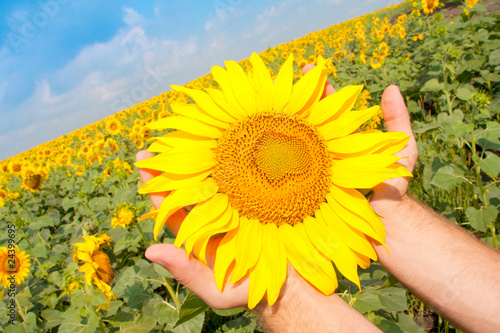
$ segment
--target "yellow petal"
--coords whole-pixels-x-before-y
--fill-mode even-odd
[[[207,266],[206,255],[206,251],[207,245],[211,237],[217,234],[226,232],[230,228],[233,220],[232,217],[232,209],[228,206],[223,213],[212,220],[203,225],[190,236],[186,241],[184,245],[186,252],[190,253],[191,252],[203,263]]]
[[[207,171],[215,167],[216,163],[213,150],[209,149],[203,149],[201,148],[190,151],[186,150],[171,150],[150,158],[136,162],[135,165],[139,168],[143,168],[167,172],[167,173],[182,174],[192,174]]]
[[[215,278],[218,289],[222,292],[225,285],[228,279],[229,271],[231,264],[234,263],[235,257],[235,247],[237,235],[239,231],[239,228],[228,231],[220,243],[218,248],[216,254],[214,269]]]
[[[222,137],[222,132],[217,128],[207,124],[201,122],[195,119],[182,116],[169,116],[171,117],[162,118],[157,121],[145,126],[152,130],[175,129],[184,131],[189,133],[206,137],[211,138],[218,138]]]
[[[243,216],[240,219],[240,231],[237,238],[236,245],[236,264],[231,276],[230,283],[235,283],[245,276],[248,270],[253,267],[259,258],[261,253],[262,233],[261,229],[262,227],[259,221],[254,219],[251,220]]]
[[[241,112],[243,113],[235,112],[230,106],[226,100],[224,94],[221,90],[210,88],[206,88],[205,90],[216,104],[234,119],[233,121],[237,121],[242,119],[246,116],[245,115],[242,110]]]
[[[154,138],[157,140],[154,142],[159,142],[171,148],[187,151],[195,151],[199,149],[211,149],[216,148],[217,144],[215,140],[181,131],[175,131],[166,134],[165,136]]]
[[[172,149],[172,147],[162,142],[156,141],[155,140],[147,149],[147,151],[154,153],[162,153]]]
[[[262,111],[271,111],[273,107],[276,93],[275,92],[275,87],[272,81],[271,75],[265,65],[261,58],[254,52],[250,57],[250,61],[253,67],[253,76],[255,80],[256,84],[254,88],[256,91],[257,96],[261,96]]]
[[[325,221],[320,221],[310,216],[309,216],[304,219],[304,226],[311,243],[322,253],[332,260],[342,275],[360,287],[359,277],[357,271],[357,263],[355,256],[348,246],[344,244],[335,232],[328,228]]]
[[[192,183],[173,192],[164,199],[160,207],[158,216],[156,217],[156,221],[154,229],[154,233],[155,239],[163,227],[167,219],[178,210],[183,207],[201,202],[214,196],[218,190],[218,186],[212,178],[210,178],[198,183]]]
[[[338,204],[342,206],[352,214],[357,216],[358,220],[360,216],[366,223],[368,223],[377,235],[380,240],[377,240],[381,243],[385,242],[385,228],[379,217],[377,215],[373,210],[368,201],[358,190],[347,188],[340,188],[336,186],[331,186],[330,193],[332,198],[337,201]],[[351,223],[349,221],[345,220],[347,223]],[[365,232],[365,234],[370,235],[370,234]],[[377,239],[371,236],[370,237]]]
[[[243,70],[239,64],[233,61],[226,61],[225,63],[227,70],[228,75],[232,86],[233,92],[235,97],[238,102],[246,112],[247,115],[252,115],[256,113],[257,107],[255,97],[255,93],[250,83],[246,74]]]
[[[334,161],[331,171],[331,178],[333,183],[339,186],[347,188],[371,188],[380,183],[386,180],[399,177],[411,177],[411,173],[403,166],[398,164],[391,165],[401,158],[393,155],[372,154],[363,156]]]
[[[232,115],[236,114],[240,118],[248,115],[246,111],[238,102],[235,96],[233,89],[232,84],[229,78],[227,71],[219,66],[214,66],[211,70],[214,78],[217,82],[221,88],[224,96],[224,98],[228,105],[230,111]]]
[[[370,154],[384,154],[391,155],[396,153],[403,149],[410,138],[406,133],[396,132],[386,132],[375,131],[367,133],[363,132],[353,134],[328,141],[327,144],[328,150],[333,153],[336,157],[345,158]]]
[[[283,112],[292,115],[300,112],[309,107],[321,97],[326,79],[326,74],[323,69],[325,63],[318,61],[318,65],[305,74],[293,87],[289,102],[286,106]]]
[[[282,112],[285,107],[288,103],[292,92],[293,86],[293,55],[290,55],[280,69],[274,83],[276,94],[274,102],[273,110],[277,112]]]
[[[384,243],[385,239],[382,239],[375,231],[360,212],[356,205],[352,205],[352,201],[349,201],[349,196],[344,194],[337,186],[332,186],[331,191],[326,197],[327,201],[330,206],[340,218],[347,224],[353,228],[369,236],[374,239],[380,243]],[[340,198],[346,199],[345,202],[340,203]],[[351,210],[345,208],[350,206]]]
[[[279,231],[275,224],[269,223],[262,226],[262,251],[261,258],[264,256],[268,265],[268,269],[264,276],[260,277],[264,280],[267,275],[267,297],[269,305],[273,305],[276,301],[279,295],[287,274],[287,262],[285,250],[283,242],[280,237]]]
[[[352,111],[342,114],[339,118],[334,121],[318,127],[318,130],[325,140],[329,140],[337,138],[348,135],[352,133],[360,127],[365,122],[370,119],[378,113],[380,109],[380,106],[375,106],[368,109],[363,110],[359,111]]]
[[[181,86],[173,85],[171,86],[175,91],[180,91],[185,93],[193,99],[199,107],[203,110],[205,114],[218,120],[226,123],[234,121],[234,117],[227,113],[227,109],[224,109],[214,102],[210,95],[200,90],[186,88]]]
[[[347,86],[336,92],[324,98],[312,106],[310,113],[307,118],[310,124],[319,125],[330,119],[333,120],[346,112],[350,111],[354,105],[357,97],[363,88],[363,85],[354,85],[352,86]]]
[[[249,281],[248,304],[248,308],[253,309],[262,299],[265,293],[267,288],[267,284],[270,279],[267,275],[269,271],[270,266],[265,257],[261,256],[255,266],[250,270],[249,275]]]
[[[199,121],[221,129],[226,129],[230,126],[228,122],[224,122],[217,119],[211,116],[205,112],[195,104],[182,104],[171,104],[171,107],[174,113],[195,119]]]
[[[145,214],[138,219],[138,222],[140,222],[150,218],[155,219],[159,212],[159,210],[156,210]]]
[[[366,256],[355,251],[353,251],[353,253],[355,256],[357,263],[362,269],[367,269],[369,266],[370,268],[371,261],[369,260],[371,259]]]
[[[369,257],[374,260],[377,260],[377,255],[371,244],[362,233],[354,229],[353,229],[342,220],[328,203],[323,203],[319,206],[323,217],[327,225],[332,231],[338,235],[342,235],[341,240],[350,248]]]
[[[164,173],[150,180],[141,186],[138,192],[139,194],[154,193],[169,191],[177,189],[191,184],[198,183],[207,177],[212,171],[204,171],[199,173],[193,174],[187,174],[183,175],[175,174]]]
[[[218,234],[223,234],[232,230],[239,226],[239,217],[238,212],[234,209],[229,208],[220,218],[215,220],[211,223],[204,226],[198,231],[190,237],[196,240],[195,241],[193,248],[195,254],[200,260],[206,264],[205,251],[207,245],[210,238]],[[187,244],[190,240],[189,238],[186,242],[186,247],[187,249]]]
[[[224,212],[225,212],[229,204],[227,195],[220,193],[213,196],[207,200],[196,205],[184,220],[180,228],[174,243],[175,246],[180,247],[186,240],[189,237],[203,226],[217,218]]]
[[[301,223],[294,226],[286,225],[281,225],[278,229],[284,244],[287,257],[290,262],[296,271],[325,295],[329,295],[333,293],[337,286],[337,279],[331,261],[327,259],[319,253],[310,241]]]

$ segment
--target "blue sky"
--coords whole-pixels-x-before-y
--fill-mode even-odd
[[[4,159],[68,133],[170,89],[171,84],[184,84],[209,72],[213,65],[223,65],[224,60],[239,60],[278,44],[287,42],[317,30],[402,2],[398,0],[258,0],[160,1],[116,0],[99,1],[67,0],[0,0],[0,160]]]

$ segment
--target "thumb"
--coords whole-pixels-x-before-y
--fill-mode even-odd
[[[188,258],[186,251],[171,244],[157,244],[148,248],[145,254],[147,259],[162,266],[170,272],[175,278],[180,283],[203,299],[209,306],[219,309],[226,309],[246,305],[246,301],[248,288],[233,288],[233,286],[224,289],[224,293],[220,292],[216,285],[213,271],[210,268],[194,258]]]

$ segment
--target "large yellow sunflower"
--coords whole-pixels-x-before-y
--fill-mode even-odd
[[[6,289],[11,287],[13,285],[19,285],[23,283],[25,278],[29,275],[29,267],[31,266],[30,257],[25,251],[20,251],[17,245],[11,248],[5,247],[0,247],[0,282]]]
[[[154,233],[156,237],[169,217],[184,206],[196,204],[182,223],[175,241],[176,246],[184,245],[188,254],[206,263],[207,253],[215,249],[214,273],[218,288],[222,291],[225,285],[249,278],[249,308],[253,308],[266,294],[270,305],[276,301],[287,274],[287,261],[302,276],[324,294],[332,294],[338,285],[333,264],[348,279],[359,285],[357,266],[365,268],[377,257],[371,242],[385,243],[385,233],[383,225],[359,189],[368,189],[388,179],[411,175],[407,169],[396,163],[400,158],[393,155],[404,147],[408,140],[406,133],[383,133],[379,131],[356,132],[359,126],[379,112],[379,106],[357,111],[351,110],[363,86],[349,86],[320,100],[327,76],[326,60],[319,56],[316,67],[303,76],[297,83],[293,84],[293,58],[289,56],[274,81],[260,57],[254,53],[250,58],[253,69],[247,73],[234,61],[226,61],[226,69],[214,66],[211,72],[221,89],[196,90],[172,85],[173,90],[187,93],[196,103],[172,105],[172,110],[179,115],[161,119],[149,125],[150,129],[173,129],[177,130],[156,139],[149,150],[160,154],[136,163],[138,167],[161,171],[161,175],[142,185],[140,193],[172,191],[157,210],[145,215],[156,219]]]

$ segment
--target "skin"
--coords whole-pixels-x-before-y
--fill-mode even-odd
[[[428,208],[407,195],[409,180],[404,178],[395,178],[378,185],[370,202],[375,212],[381,216],[386,229],[386,245],[390,254],[381,245],[373,244],[383,266],[421,299],[462,330],[473,332],[500,332],[500,321],[495,320],[500,312],[500,253],[481,243]],[[378,328],[346,303],[337,295],[326,296],[320,293],[289,266],[287,279],[277,302],[270,307],[264,299],[255,309],[268,330],[283,332],[311,331],[332,332],[379,332]],[[234,284],[228,284],[222,292],[217,289],[211,265],[207,266],[193,258],[188,258],[185,251],[170,244],[156,244],[147,249],[145,257],[170,271],[179,282],[202,298],[211,308],[226,309],[246,305],[248,300],[248,279]],[[412,137],[406,147],[397,155],[407,157],[398,161],[412,172],[418,157],[417,145],[412,133],[410,119],[403,99],[397,86],[389,86],[383,93],[381,104],[386,125],[389,131],[404,132]],[[175,235],[187,212],[181,209],[166,223]],[[142,169],[140,173],[141,181],[145,182],[160,174],[154,171]],[[168,193],[150,194],[154,206],[158,208]],[[137,154],[137,161],[153,156],[148,152],[142,151]],[[324,96],[334,93],[334,89],[328,82],[325,86]],[[304,67],[304,73],[311,69],[312,64]]]

